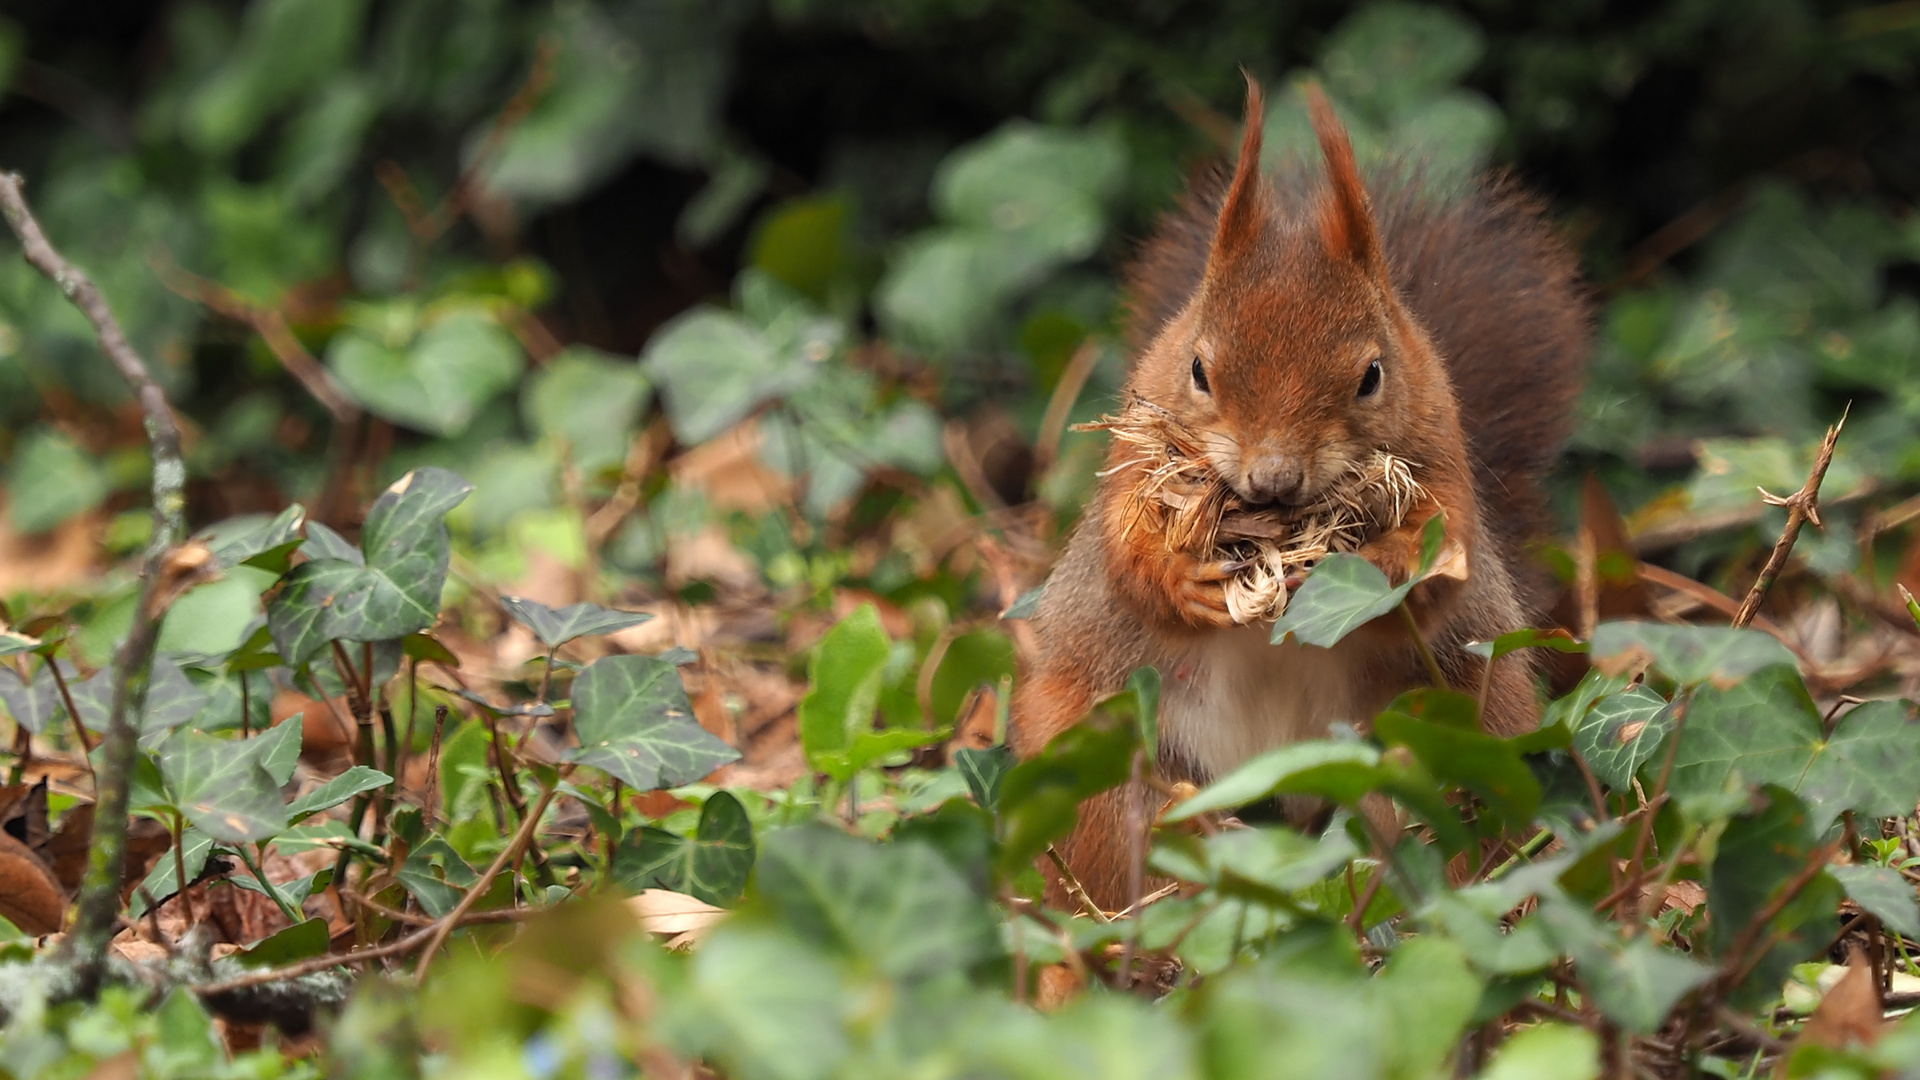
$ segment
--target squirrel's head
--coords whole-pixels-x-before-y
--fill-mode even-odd
[[[1238,164],[1219,210],[1202,282],[1187,305],[1149,345],[1135,369],[1134,389],[1201,434],[1214,470],[1248,502],[1302,505],[1315,500],[1352,465],[1381,448],[1418,459],[1421,427],[1431,420],[1433,403],[1452,399],[1444,370],[1425,337],[1395,298],[1383,249],[1346,133],[1316,85],[1305,92],[1327,170],[1327,183],[1304,216],[1286,212],[1263,179],[1259,165],[1264,109],[1259,87],[1249,79],[1245,129]]]

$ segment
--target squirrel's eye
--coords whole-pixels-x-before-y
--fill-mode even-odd
[[[1370,363],[1363,375],[1358,391],[1357,396],[1363,398],[1371,396],[1379,391],[1383,374],[1381,365],[1377,360]]]
[[[1200,359],[1197,355],[1193,358],[1191,370],[1192,378],[1195,389],[1202,393],[1210,393],[1210,387]]]

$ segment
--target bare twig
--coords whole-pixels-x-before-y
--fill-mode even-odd
[[[195,992],[204,997],[301,977],[342,965],[359,963],[407,953],[428,941],[435,929],[427,927],[386,944],[344,953],[319,956],[283,968],[263,970],[221,981],[194,987]]]
[[[1767,504],[1788,508],[1788,518],[1780,536],[1755,582],[1732,620],[1733,627],[1744,627],[1753,621],[1760,604],[1783,568],[1804,522],[1810,521],[1818,527],[1822,525],[1818,513],[1818,491],[1831,462],[1837,440],[1846,420],[1847,410],[1843,410],[1843,415],[1826,433],[1807,479],[1800,490],[1787,497],[1774,496],[1761,488],[1761,496]]]
[[[153,535],[147,548],[144,575],[130,630],[114,661],[114,688],[96,787],[95,825],[86,877],[79,893],[75,923],[61,944],[58,959],[72,964],[77,994],[89,998],[98,988],[119,908],[119,885],[124,872],[129,779],[137,747],[137,735],[128,718],[145,697],[147,675],[162,613],[185,579],[205,563],[176,548],[183,533],[185,468],[180,449],[180,435],[167,398],[127,339],[98,287],[52,247],[26,204],[20,175],[0,172],[0,211],[21,243],[27,261],[54,282],[92,324],[100,346],[128,386],[141,409],[152,458]]]
[[[516,859],[530,841],[544,812],[558,792],[559,782],[571,770],[564,766],[556,781],[545,788],[540,798],[527,812],[509,843],[467,891],[458,904],[430,932],[434,935],[427,943],[416,965],[415,977],[416,985],[423,985],[435,954],[445,939],[489,889],[493,881],[508,864]]]
[[[281,309],[255,304],[223,285],[198,276],[160,257],[150,263],[167,289],[203,305],[222,316],[251,328],[261,339],[278,362],[329,413],[337,424],[348,425],[360,417],[360,408],[345,389],[293,333]]]

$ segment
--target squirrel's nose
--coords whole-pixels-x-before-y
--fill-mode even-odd
[[[1298,501],[1305,478],[1304,468],[1298,460],[1288,455],[1262,454],[1248,459],[1243,466],[1243,475],[1240,493],[1251,502],[1290,504]]]

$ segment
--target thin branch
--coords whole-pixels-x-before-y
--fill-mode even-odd
[[[145,697],[147,675],[163,610],[209,558],[204,547],[175,550],[183,534],[185,468],[180,449],[180,434],[167,398],[127,339],[97,285],[55,251],[27,206],[20,175],[0,172],[0,211],[21,243],[27,261],[54,282],[92,324],[100,346],[128,386],[141,409],[152,458],[153,529],[131,628],[114,661],[114,689],[96,784],[95,827],[86,877],[79,893],[75,920],[57,956],[73,966],[77,994],[89,998],[98,988],[119,909],[119,888],[125,865],[129,779],[137,749],[137,735],[128,718]]]
[[[342,965],[358,963],[408,953],[428,940],[433,928],[424,928],[392,942],[347,953],[322,955],[284,968],[263,970],[217,982],[193,987],[194,991],[204,997],[301,977]]]
[[[1827,431],[1808,477],[1802,488],[1791,496],[1777,497],[1761,489],[1761,497],[1768,504],[1787,508],[1788,516],[1786,524],[1768,559],[1732,621],[1733,627],[1744,627],[1753,621],[1760,605],[1784,566],[1804,522],[1811,521],[1818,527],[1822,525],[1818,513],[1818,491],[1831,462],[1837,440],[1851,405]]]
[[[1060,875],[1063,887],[1068,893],[1096,922],[1108,923],[1113,920],[1095,903],[1066,863],[1064,859],[1053,846],[1049,844],[1044,853]]]
[[[564,768],[553,784],[546,787],[537,803],[529,809],[508,845],[498,854],[493,862],[466,892],[459,904],[428,931],[434,935],[428,942],[416,965],[415,978],[416,986],[423,985],[436,952],[446,938],[488,890],[494,880],[507,865],[515,859],[530,841],[544,812],[558,792],[560,781],[570,769]]]

